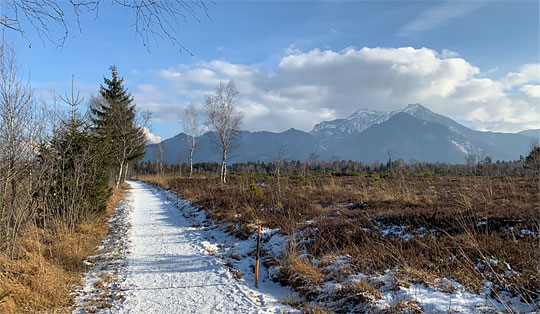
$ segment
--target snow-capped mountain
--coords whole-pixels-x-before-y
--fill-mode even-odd
[[[338,119],[330,121],[324,121],[316,125],[310,133],[312,135],[319,138],[325,142],[339,140],[352,135],[359,134],[371,126],[385,122],[400,112],[406,113],[416,118],[423,120],[443,124],[453,135],[450,141],[456,148],[464,154],[473,154],[482,155],[482,151],[474,147],[464,132],[469,129],[446,117],[433,112],[425,107],[417,103],[418,104],[410,104],[400,111],[381,111],[365,109],[361,109],[344,119]]]
[[[464,163],[468,154],[473,154],[479,157],[488,156],[495,160],[515,160],[528,152],[533,137],[522,134],[489,132],[482,132],[470,129],[445,116],[436,113],[419,104],[412,104],[399,111],[382,111],[363,109],[357,111],[347,118],[321,122],[309,133],[293,129],[278,133],[268,132],[253,132],[243,131],[238,147],[229,160],[233,162],[262,161],[266,162],[274,160],[279,154],[282,159],[306,161],[311,152],[318,153],[320,161],[337,157],[344,160],[357,160],[367,162],[388,160],[388,151],[392,151],[394,159],[401,158],[407,162],[411,159],[430,162]],[[188,154],[185,143],[185,134],[182,133],[159,144],[147,145],[144,161],[155,161],[158,155],[162,154],[163,160],[169,163],[186,162]],[[215,153],[210,134],[205,133],[198,140],[199,145],[194,155],[195,162],[210,161],[218,161],[219,157]]]
[[[343,137],[361,133],[370,126],[384,122],[391,118],[399,112],[403,112],[419,119],[440,123],[449,126],[455,121],[441,115],[436,114],[420,104],[410,104],[400,111],[383,111],[367,109],[361,109],[355,112],[347,118],[321,122],[315,125],[312,131],[310,132],[313,136],[325,138],[332,137]]]
[[[480,155],[483,153],[481,149],[476,149],[466,134],[468,130],[473,131],[447,117],[433,112],[420,104],[410,104],[401,111],[419,119],[431,122],[439,123],[446,127],[451,134],[450,143],[456,146],[456,148],[465,154],[473,154]]]
[[[343,137],[361,133],[363,131],[373,125],[381,123],[387,120],[397,113],[394,111],[389,112],[366,109],[361,109],[344,119],[338,119],[330,121],[324,121],[314,126],[314,127],[310,134],[316,137],[326,138]]]

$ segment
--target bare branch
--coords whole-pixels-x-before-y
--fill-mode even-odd
[[[192,178],[193,168],[193,154],[196,148],[197,139],[200,135],[200,129],[198,117],[197,113],[193,104],[191,103],[185,110],[185,115],[183,120],[183,124],[184,132],[186,135],[186,143],[190,153],[190,173],[189,177]]]
[[[0,27],[18,32],[27,39],[28,28],[33,29],[44,43],[51,42],[59,47],[63,46],[71,31],[75,28],[78,32],[82,32],[81,16],[86,13],[94,12],[97,18],[102,0],[72,0],[68,1],[60,0],[8,0],[0,2],[0,8],[5,15],[0,20]],[[181,23],[186,23],[191,19],[199,23],[205,19],[209,19],[208,8],[204,0],[113,0],[111,5],[126,9],[134,15],[132,26],[135,30],[135,35],[140,38],[144,46],[148,47],[151,39],[157,44],[159,38],[166,38],[174,45],[179,46],[180,50],[191,53],[181,42],[179,38],[179,31],[182,27]]]

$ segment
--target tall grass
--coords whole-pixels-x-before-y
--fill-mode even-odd
[[[256,224],[271,228],[279,228],[281,232],[295,238],[294,244],[281,262],[282,270],[281,281],[288,283],[308,300],[315,300],[324,282],[335,279],[336,273],[329,274],[321,261],[334,259],[338,256],[348,256],[350,260],[349,271],[377,275],[391,269],[408,282],[436,285],[438,278],[448,278],[456,281],[471,291],[477,292],[483,289],[486,281],[492,282],[493,297],[504,303],[502,294],[516,295],[533,306],[539,300],[540,284],[538,273],[540,266],[538,190],[537,183],[531,178],[499,177],[432,177],[399,175],[387,178],[374,174],[344,177],[310,175],[304,176],[294,175],[277,178],[265,175],[232,175],[227,185],[220,184],[218,178],[206,177],[202,178],[146,177],[142,179],[176,191],[207,211],[218,222],[228,224],[237,236],[246,237],[252,233]],[[397,227],[409,238],[386,232]]]
[[[85,268],[83,261],[94,252],[96,248],[109,232],[107,220],[123,197],[124,189],[118,189],[109,200],[106,213],[98,214],[88,218],[77,226],[74,231],[70,232],[68,227],[64,222],[58,221],[44,229],[32,224],[18,240],[13,259],[4,252],[0,252],[0,293],[4,298],[0,298],[0,313],[71,313],[71,304],[73,296],[69,294],[74,285],[78,285]]]

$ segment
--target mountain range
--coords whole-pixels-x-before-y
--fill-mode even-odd
[[[278,133],[262,131],[258,132],[242,131],[237,147],[230,156],[229,160],[232,164],[236,162],[259,161],[269,162],[279,157],[283,159],[306,161],[311,153],[316,153],[320,160],[336,159],[367,162],[386,161],[390,156],[395,160],[400,158],[406,161],[414,160],[428,162],[464,163],[467,155],[488,156],[493,160],[515,160],[529,151],[532,142],[539,139],[540,129],[524,131],[517,133],[483,132],[471,129],[447,117],[433,112],[419,104],[411,104],[400,111],[381,111],[361,109],[344,119],[319,122],[310,133],[293,129]],[[158,158],[168,163],[188,162],[189,155],[186,145],[186,135],[181,133],[158,144],[147,145],[144,161],[154,161]],[[198,138],[198,144],[194,156],[194,162],[218,162],[219,158],[211,134],[205,133]]]

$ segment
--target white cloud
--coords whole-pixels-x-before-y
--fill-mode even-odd
[[[540,98],[540,85],[533,85],[527,84],[520,88],[520,91],[522,91],[532,98]]]
[[[149,144],[156,144],[161,142],[162,141],[161,137],[156,135],[152,133],[151,132],[148,128],[143,126],[144,127],[142,127]]]
[[[139,84],[141,85],[137,85],[137,89],[145,93],[150,93],[158,91],[154,88],[156,87],[151,84]]]
[[[423,11],[412,20],[407,23],[400,28],[398,35],[407,36],[419,32],[428,31],[446,24],[452,20],[463,16],[481,7],[486,2],[482,1],[474,1],[470,2],[460,1],[444,1],[433,6]]]
[[[479,76],[483,77],[488,76],[499,71],[499,68],[496,66],[495,66],[491,68],[486,71],[479,74]]]
[[[444,59],[449,58],[455,58],[460,56],[459,53],[446,49],[443,49],[441,53],[441,57]]]
[[[360,108],[368,108],[384,110],[398,110],[410,103],[421,103],[434,111],[458,120],[470,122],[474,127],[496,131],[518,131],[525,128],[540,127],[538,101],[540,64],[525,65],[515,73],[511,73],[499,80],[482,77],[481,70],[455,54],[442,53],[426,48],[348,48],[341,51],[323,50],[316,49],[306,52],[290,49],[289,54],[282,58],[274,71],[255,65],[235,64],[220,60],[198,63],[190,67],[169,68],[156,72],[162,82],[151,86],[140,85],[134,95],[137,104],[154,112],[156,121],[180,121],[183,109],[190,101],[201,104],[205,94],[210,94],[219,82],[234,79],[240,94],[237,107],[245,116],[243,128],[254,131],[259,130],[282,131],[292,127],[308,131],[319,121],[345,117]],[[198,109],[204,114],[200,104]]]
[[[511,72],[506,75],[506,77],[501,80],[505,87],[506,88],[512,88],[513,86],[522,85],[529,82],[534,82],[534,81],[538,82],[540,79],[540,64],[526,64],[521,67],[519,72],[515,73]]]

